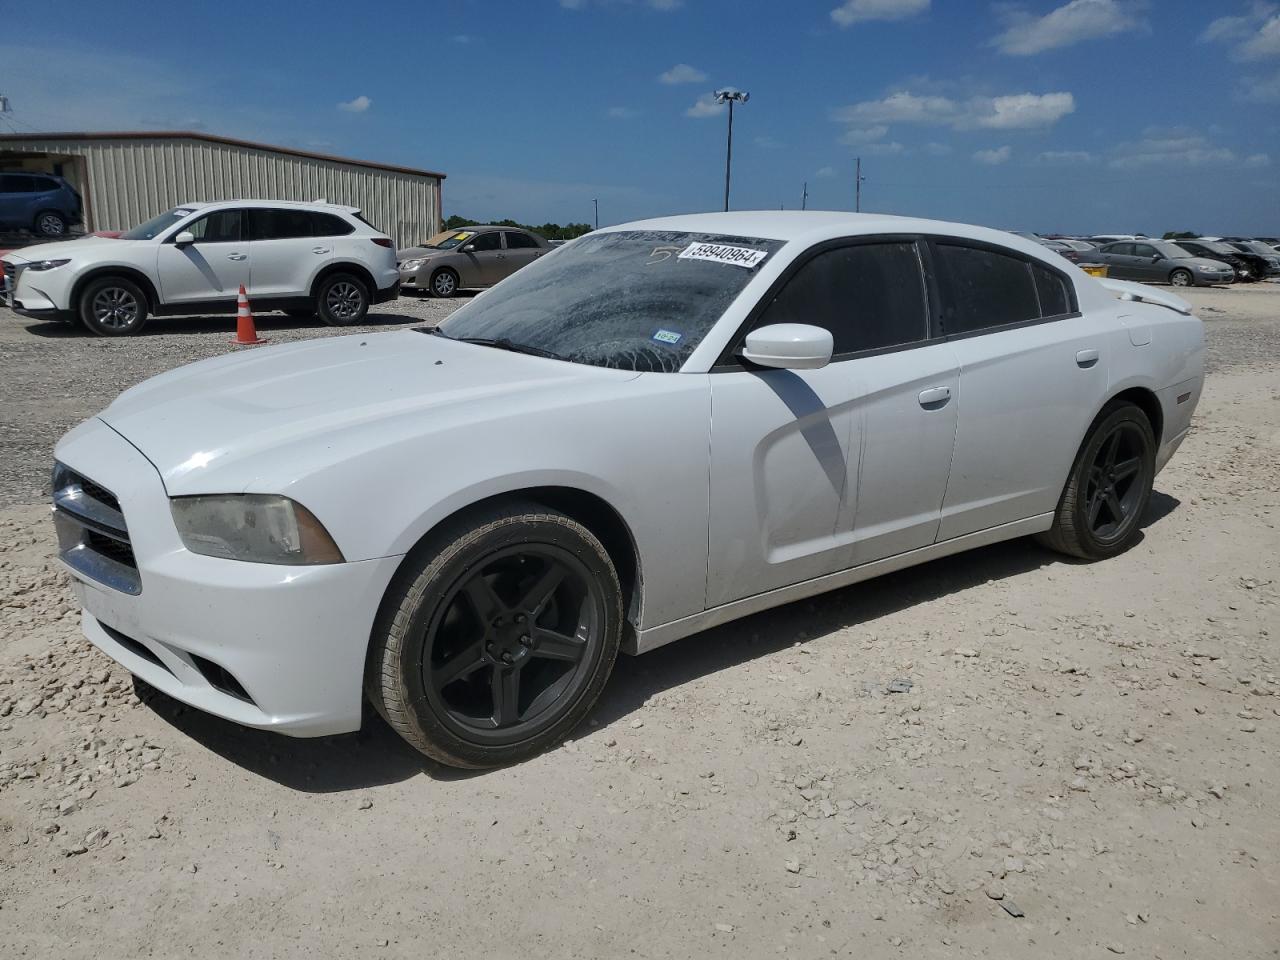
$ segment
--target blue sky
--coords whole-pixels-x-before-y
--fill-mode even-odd
[[[591,220],[591,198],[599,197],[601,223],[719,207],[722,202],[725,116],[704,98],[720,85],[748,90],[752,99],[735,112],[734,208],[797,208],[807,180],[810,208],[853,209],[853,158],[864,158],[863,209],[1045,231],[1279,233],[1280,224],[1280,4],[1250,0],[1051,0],[991,4],[942,0],[427,0],[416,3],[89,3],[61,0],[54,9],[0,0],[0,90],[13,105],[0,124],[16,130],[193,129],[446,172],[445,213],[536,222]]]

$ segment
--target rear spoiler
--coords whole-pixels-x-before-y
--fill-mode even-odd
[[[1193,308],[1189,302],[1171,293],[1167,293],[1143,284],[1109,278],[1098,278],[1098,282],[1105,288],[1117,294],[1121,300],[1142,302],[1162,306],[1184,315],[1192,316]]]

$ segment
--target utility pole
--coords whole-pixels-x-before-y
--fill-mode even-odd
[[[807,181],[803,182],[802,199],[802,205],[801,209],[803,210],[807,209]]]
[[[728,212],[729,206],[731,167],[734,103],[746,103],[749,99],[749,93],[731,89],[724,89],[714,92],[714,101],[719,104],[728,103],[729,108],[726,156],[725,186],[724,199],[724,211]]]
[[[594,226],[597,231],[599,228],[598,205],[598,198],[593,198],[594,218]]]
[[[861,162],[860,157],[856,158],[855,179],[855,212],[860,212],[860,205],[861,185],[865,178],[861,175]]]

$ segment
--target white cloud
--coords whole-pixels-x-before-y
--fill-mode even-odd
[[[848,27],[860,22],[873,21],[891,21],[905,19],[927,11],[930,7],[930,0],[846,0],[840,6],[832,10],[830,14],[832,20],[841,27]]]
[[[706,73],[688,64],[680,63],[659,75],[659,82],[670,85],[705,82],[707,78]]]
[[[1071,0],[1065,4],[1042,16],[1035,16],[1018,9],[1011,10],[1006,15],[1009,25],[1005,32],[993,39],[993,44],[1004,53],[1017,56],[1028,56],[1048,50],[1070,46],[1083,41],[1112,36],[1122,32],[1138,29],[1144,25],[1134,14],[1131,6],[1112,0]]]
[[[972,158],[975,162],[986,165],[998,165],[1006,163],[1010,159],[1012,152],[1010,146],[1006,145],[998,148],[980,150],[973,153]]]
[[[924,150],[926,154],[937,157],[947,156],[953,153],[953,149],[949,144],[937,142],[930,142],[924,145]]]
[[[1203,42],[1216,42],[1230,45],[1232,58],[1241,61],[1251,61],[1280,56],[1280,9],[1273,3],[1255,2],[1245,15],[1219,18],[1210,23],[1199,39]]]
[[[1246,102],[1259,103],[1280,103],[1280,71],[1269,77],[1259,77],[1255,76],[1242,78],[1238,83],[1237,98]]]
[[[639,115],[639,111],[633,108],[625,106],[612,106],[606,111],[606,115],[610,118],[615,119],[632,119]]]
[[[705,118],[719,115],[725,111],[725,105],[716,102],[714,94],[707,93],[703,95],[690,107],[685,112],[686,116],[694,118]]]
[[[858,145],[881,140],[887,133],[889,129],[887,125],[880,124],[865,128],[852,128],[846,131],[840,138],[840,142],[849,145]]]
[[[769,149],[771,150],[784,148],[786,145],[782,142],[770,136],[756,136],[754,140],[755,145],[763,149]]]
[[[1262,168],[1270,166],[1271,162],[1270,156],[1264,153],[1258,153],[1247,156],[1243,162],[1245,167],[1252,168]]]
[[[1127,169],[1166,165],[1191,166],[1221,165],[1235,162],[1236,156],[1232,150],[1216,145],[1193,131],[1177,128],[1170,130],[1149,127],[1141,140],[1118,144],[1108,165],[1114,168]]]
[[[907,149],[900,143],[895,141],[893,142],[886,142],[865,144],[859,148],[861,154],[873,156],[890,156],[903,154]]]
[[[1092,153],[1085,151],[1068,151],[1043,151],[1037,157],[1037,162],[1056,165],[1071,165],[1091,163],[1094,159]]]
[[[336,105],[338,110],[354,113],[362,113],[367,111],[372,105],[373,101],[368,96],[360,95],[349,101],[340,102]]]
[[[815,176],[818,178],[831,178],[835,176],[836,172],[832,166],[824,166],[816,171]]]
[[[957,129],[1029,129],[1049,127],[1075,110],[1074,96],[1068,92],[1038,94],[1026,93],[994,97],[975,97],[962,101],[935,95],[918,96],[907,91],[898,91],[876,101],[867,101],[836,109],[832,115],[836,121],[863,126],[902,123],[950,126]]]
[[[461,45],[467,45],[471,43],[473,39],[469,34],[458,34],[451,38],[452,42]]]

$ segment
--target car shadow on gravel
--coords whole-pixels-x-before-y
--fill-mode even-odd
[[[638,657],[620,656],[598,705],[574,737],[589,742],[600,730],[638,710],[651,696],[779,650],[995,580],[1019,576],[1050,565],[1072,562],[1025,537],[945,558],[734,621]],[[238,725],[188,707],[135,677],[135,687],[142,702],[160,718],[212,752],[245,769],[291,789],[309,793],[343,792],[403,781],[421,773],[445,783],[483,775],[501,776],[503,769],[470,772],[441,765],[415,752],[366,704],[363,729],[355,734],[302,740]],[[1142,520],[1143,529],[1158,522],[1181,506],[1176,498],[1156,491]],[[867,676],[863,682],[880,689],[891,677]]]
[[[206,334],[224,332],[233,339],[236,332],[236,318],[234,314],[216,315],[152,317],[135,337],[141,338],[179,334]],[[319,331],[342,331],[316,318],[296,318],[278,313],[268,312],[254,315],[255,326],[260,334],[269,334],[272,330],[287,331],[313,328]],[[50,339],[72,338],[99,339],[80,323],[49,321],[40,321],[26,324],[25,330],[34,335]],[[406,314],[370,311],[360,323],[353,326],[353,332],[369,326],[399,326],[415,322],[422,323],[422,319]]]
[[[637,657],[620,657],[609,683],[590,720],[601,727],[628,716],[653,695],[756,658],[901,611],[921,603],[956,594],[989,581],[1007,579],[1060,563],[1085,563],[1047,550],[1030,538],[1022,538],[947,557],[737,620]],[[1178,499],[1156,491],[1140,524],[1144,529],[1164,519],[1181,504]],[[868,676],[863,681],[880,689],[893,677]]]

